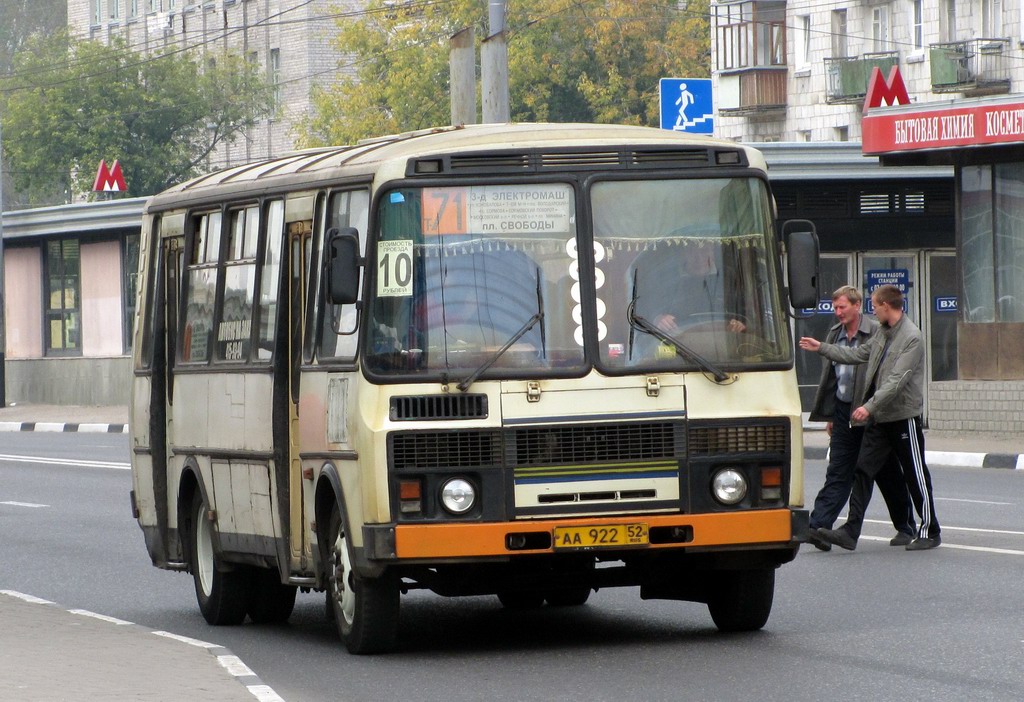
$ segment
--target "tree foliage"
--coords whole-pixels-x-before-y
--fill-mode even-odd
[[[67,0],[0,0],[0,73],[6,73],[10,70],[12,59],[28,38],[35,33],[48,34],[67,26]]]
[[[219,55],[215,63],[202,67],[185,52],[143,57],[120,44],[70,40],[64,32],[31,39],[15,57],[13,70],[0,84],[3,97],[3,142],[15,185],[26,194],[31,204],[46,203],[59,183],[78,194],[90,192],[100,159],[120,162],[130,196],[149,195],[197,174],[207,155],[221,142],[231,141],[269,111],[273,100],[271,87],[254,66],[231,54]]]
[[[508,40],[511,114],[514,121],[597,122],[656,125],[658,121],[658,80],[663,77],[706,77],[709,73],[708,0],[696,0],[684,6],[672,0],[511,0],[508,5]],[[486,3],[477,0],[415,1],[399,5],[387,0],[371,0],[365,14],[340,20],[337,42],[353,75],[315,93],[313,112],[299,128],[299,141],[306,145],[345,143],[378,134],[449,124],[448,61],[449,37],[464,27],[474,27],[477,41],[486,36]]]

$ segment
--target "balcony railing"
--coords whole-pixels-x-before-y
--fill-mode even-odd
[[[787,101],[787,70],[785,66],[769,68],[765,67],[746,69],[736,72],[719,74],[719,112],[737,115],[769,111],[785,110]]]
[[[936,93],[965,93],[971,95],[1008,93],[1010,89],[1011,62],[1015,59],[1009,55],[1010,43],[1009,39],[982,38],[930,45],[930,58],[932,91]]]
[[[859,57],[847,57],[825,58],[825,70],[827,81],[826,101],[830,104],[860,103],[864,100],[873,68],[878,67],[886,78],[892,67],[898,64],[898,52],[880,52],[867,54]]]

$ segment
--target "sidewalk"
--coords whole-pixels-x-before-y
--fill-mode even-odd
[[[179,700],[198,700],[282,702],[281,698],[234,655],[218,645],[156,632],[131,623],[81,610],[66,610],[56,604],[15,592],[0,589],[0,699],[24,702],[53,702],[61,700],[102,700],[175,702]]]

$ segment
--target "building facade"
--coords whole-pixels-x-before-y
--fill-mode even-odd
[[[166,51],[187,50],[194,53],[205,66],[224,52],[234,52],[259,65],[275,88],[275,109],[272,115],[211,155],[206,170],[217,170],[253,160],[272,157],[294,149],[296,122],[310,110],[310,97],[317,85],[326,85],[355,70],[345,66],[345,57],[333,44],[337,19],[359,9],[364,3],[353,0],[68,0],[68,25],[73,36],[107,42],[118,36],[131,48],[147,56]]]
[[[929,355],[926,420],[932,429],[1018,433],[1024,429],[1024,367],[1019,351],[1024,335],[1024,294],[1018,304],[1014,280],[1024,279],[1024,209],[1018,196],[1024,164],[1024,125],[995,146],[981,137],[983,116],[972,135],[953,105],[1002,106],[1011,114],[1024,88],[1024,0],[864,0],[821,4],[808,0],[718,0],[712,4],[712,69],[717,98],[716,135],[736,140],[792,143],[847,141],[890,174],[885,181],[871,175],[855,193],[839,167],[814,182],[793,183],[792,192],[781,189],[779,210],[816,221],[822,242],[822,295],[845,279],[867,290],[895,279],[908,294],[908,312],[925,332]],[[879,82],[872,109],[864,108],[875,67],[883,77],[898,76],[897,83]],[[941,124],[944,116],[953,141],[928,142],[928,125]],[[889,210],[870,227],[857,228],[856,219]],[[906,106],[886,107],[904,87]],[[815,331],[813,320],[797,322],[797,331]],[[946,175],[921,179],[922,166]],[[802,368],[801,383],[809,382],[811,368]],[[882,138],[876,132],[884,126],[892,132]],[[1004,120],[1003,133],[1017,129]]]

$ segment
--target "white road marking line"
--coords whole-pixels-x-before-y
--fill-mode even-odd
[[[46,604],[51,605],[56,603],[50,601],[13,590],[0,590],[0,594],[1,594],[17,598],[29,603],[38,604]]]
[[[248,666],[244,664],[238,656],[232,655],[219,655],[217,658],[219,664],[233,676],[237,677],[254,676],[256,675]]]
[[[0,505],[5,505],[18,507],[35,508],[45,508],[51,505],[13,501],[0,501]]]
[[[100,468],[124,470],[130,470],[130,463],[81,460],[56,458],[32,456],[4,454],[0,454],[0,461],[34,463],[38,464],[59,465],[92,468]]]
[[[209,649],[216,648],[223,648],[220,644],[211,643],[165,631],[154,631],[153,634],[185,643],[196,647]]]
[[[88,610],[80,609],[70,609],[70,613],[95,619],[120,626],[125,626],[132,625],[132,622],[130,622],[113,617],[92,612]]]
[[[934,500],[939,501],[958,502],[965,503],[989,505],[1008,506],[1012,506],[1016,503],[975,500],[955,498],[935,497]]]
[[[941,525],[942,532],[949,531],[958,531],[1015,536],[1024,536],[1024,531],[1018,531],[991,529],[964,527]],[[886,520],[865,519],[864,521],[879,524],[891,524]]]
[[[1024,556],[1024,551],[1019,550],[972,546],[951,544],[944,541],[937,549],[951,549],[983,552],[1004,555]],[[863,540],[889,542],[889,537],[885,537],[865,536],[863,535],[859,538]]]

